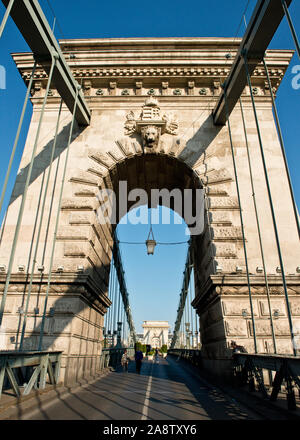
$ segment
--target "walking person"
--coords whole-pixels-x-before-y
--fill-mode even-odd
[[[142,363],[143,355],[142,351],[138,350],[135,353],[136,368],[136,372],[140,374]]]
[[[128,372],[128,368],[129,358],[127,354],[127,351],[126,348],[122,356],[121,360],[121,364],[123,368],[123,372],[124,371]]]

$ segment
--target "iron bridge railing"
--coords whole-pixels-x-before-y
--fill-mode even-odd
[[[115,368],[120,365],[122,356],[124,352],[125,348],[103,348],[100,357],[100,364],[99,362],[100,371],[106,368],[111,367]],[[129,357],[133,357],[135,352],[133,347],[126,348]]]
[[[179,357],[188,361],[194,365],[200,367],[202,366],[201,354],[201,350],[199,349],[177,349],[173,348],[175,349],[169,349],[168,351],[168,355],[174,355]]]
[[[62,351],[22,351],[0,351],[0,399],[3,390],[11,387],[16,397],[29,394],[33,387],[36,389],[44,389],[46,385],[47,374],[48,373],[50,384],[58,384]]]
[[[295,386],[300,393],[300,357],[288,356],[284,355],[262,354],[234,353],[233,358],[234,365],[233,369],[233,373],[239,384],[243,385],[248,383],[250,392],[255,390],[255,378],[258,384],[258,387],[264,398],[272,401],[276,401],[284,381],[286,390],[287,404],[289,410],[296,410]],[[270,393],[269,394],[265,385],[263,370],[266,370],[269,374]],[[273,381],[272,372],[275,372],[275,377]]]
[[[255,391],[255,379],[258,387],[264,398],[274,402],[276,401],[279,393],[284,385],[286,390],[287,406],[289,410],[295,410],[297,407],[295,393],[295,388],[298,388],[300,398],[300,356],[294,357],[295,356],[264,354],[233,353],[233,365],[232,372],[235,385],[248,385],[251,392]],[[184,359],[201,368],[202,367],[201,354],[201,350],[189,349],[169,349],[168,354],[177,356],[181,359]],[[264,369],[268,376],[266,381],[264,375]],[[272,371],[275,375],[273,381]]]
[[[45,388],[47,383],[47,375],[48,381],[51,385],[57,385],[59,381],[62,351],[23,351],[23,352],[11,350],[12,351],[0,351],[0,399],[4,390],[12,390],[16,397],[20,397],[29,394],[33,388],[37,390],[41,390]],[[98,373],[109,367],[115,368],[119,366],[121,362],[121,358],[124,352],[125,348],[103,348],[99,358],[97,372]],[[127,351],[129,357],[134,357],[134,347],[129,347]]]

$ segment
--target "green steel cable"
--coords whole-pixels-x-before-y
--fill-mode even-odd
[[[42,320],[40,332],[39,342],[38,349],[40,352],[42,349],[42,344],[45,322],[46,312],[51,280],[52,274],[52,270],[54,259],[54,254],[55,250],[57,233],[58,229],[60,213],[62,201],[62,197],[64,188],[65,179],[67,168],[71,141],[72,137],[75,118],[76,109],[77,105],[79,92],[81,87],[78,83],[76,90],[76,95],[73,110],[68,140],[65,160],[62,178],[59,197],[56,218],[55,228],[53,238],[51,255],[50,260],[47,287],[45,298],[43,315]]]
[[[108,315],[110,308],[109,308],[107,312],[106,310],[104,321],[104,326],[106,330],[106,334],[107,333],[108,327]],[[111,281],[111,277],[112,271],[110,267],[109,277],[108,286],[108,297],[110,300],[110,291]]]
[[[125,340],[125,324],[126,326],[125,318],[126,320],[125,315],[125,309],[123,306],[123,317],[122,315],[123,326],[122,331],[123,335],[122,339],[124,343]]]
[[[267,296],[270,318],[272,336],[274,351],[275,355],[277,353],[276,342],[272,314],[269,288],[266,269],[264,253],[261,232],[259,219],[256,201],[256,197],[255,192],[253,177],[251,161],[249,147],[248,138],[245,120],[244,115],[243,107],[241,97],[239,100],[242,118],[245,140],[247,153],[248,163],[252,192],[252,196],[255,213],[258,235],[261,255],[265,281]]]
[[[291,16],[290,14],[285,0],[282,0],[282,3],[283,7],[292,35],[296,48],[298,54],[299,60],[300,58],[300,46],[298,38],[292,21]]]
[[[191,324],[192,340],[192,349],[194,346],[194,320],[193,316],[194,316],[193,312],[192,303],[191,284],[191,278],[190,276],[189,289],[190,305],[191,311],[190,309],[191,317]]]
[[[57,138],[60,120],[63,100],[61,98],[58,114],[56,125],[54,138],[52,146],[47,178],[45,186],[42,205],[41,209],[39,226],[36,240],[36,244],[32,263],[32,267],[30,277],[30,281],[28,289],[25,308],[23,322],[20,344],[19,350],[22,350],[27,320],[28,310],[29,304],[32,288],[34,274],[37,256],[40,242],[40,238],[44,216],[45,207],[46,205],[47,195],[51,174],[54,157],[57,142]]]
[[[110,294],[110,298],[111,304],[109,308],[108,325],[108,330],[110,331],[110,335],[111,335],[111,331],[112,313],[113,305],[114,301],[113,297],[114,289],[114,283],[115,279],[114,272],[114,261],[112,258],[111,267],[111,275]]]
[[[243,246],[246,270],[248,290],[249,296],[250,307],[253,330],[253,336],[255,353],[257,353],[257,346],[255,324],[252,297],[248,265],[248,261],[246,245],[244,227],[242,210],[238,178],[237,171],[234,152],[229,115],[227,99],[226,86],[224,88],[224,100],[225,104],[229,138],[230,142],[232,157],[235,179],[238,199],[240,218],[241,225]]]
[[[109,298],[112,303],[112,292],[113,274],[113,256],[112,258],[110,268],[110,273],[109,290]],[[106,328],[106,332],[107,334],[109,329],[110,331],[110,320],[111,310],[112,304],[111,304],[108,309],[107,314]]]
[[[58,58],[58,54],[53,50],[51,57],[52,57],[51,66],[48,79],[44,98],[40,116],[37,130],[34,145],[24,188],[15,231],[12,246],[8,267],[5,285],[0,308],[0,328],[2,323],[6,300],[14,260],[16,248],[18,241],[20,229],[23,217],[24,209],[27,196],[27,193],[30,182],[32,171],[40,133],[43,117],[51,82],[54,69],[56,62]]]
[[[15,139],[12,151],[9,162],[8,168],[6,174],[2,191],[0,201],[0,214],[2,209],[4,198],[6,192],[7,186],[11,171],[11,169],[15,154],[19,139],[21,130],[23,123],[25,113],[32,86],[34,75],[36,68],[37,63],[35,60],[34,64],[29,82],[27,89],[26,95],[24,101],[22,110]]]
[[[269,201],[272,219],[273,225],[277,248],[283,284],[284,291],[285,295],[288,318],[293,348],[293,352],[296,357],[297,354],[294,342],[295,343],[291,313],[289,304],[289,300],[285,276],[285,272],[282,257],[281,249],[278,232],[276,219],[273,204],[271,192],[268,175],[264,152],[258,118],[253,92],[251,80],[249,73],[247,59],[247,55],[245,51],[243,54],[246,74],[248,85],[249,86],[252,104],[255,120],[257,132],[261,155],[265,178]]]
[[[287,176],[289,185],[290,192],[292,200],[293,207],[298,234],[299,239],[300,237],[300,230],[299,217],[293,189],[287,159],[285,152],[285,148],[280,124],[276,105],[274,96],[271,82],[267,66],[264,57],[263,62],[266,74],[271,95],[272,103],[276,124],[278,134],[282,153],[284,161]]]
[[[14,3],[14,0],[10,0],[9,4],[8,5],[2,21],[0,27],[0,39],[1,37],[3,32],[7,21],[11,11],[12,7]]]
[[[118,284],[118,280],[117,269],[116,271],[116,281],[115,285],[114,300],[114,305],[113,322],[113,331],[115,332],[117,329],[116,323],[117,309],[117,299],[118,295],[117,295],[119,283]],[[115,336],[115,333],[114,334]]]

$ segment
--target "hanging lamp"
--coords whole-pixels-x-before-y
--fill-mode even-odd
[[[153,232],[152,230],[152,226],[151,224],[147,240],[146,239],[147,253],[148,255],[152,255],[154,254],[154,250],[157,243],[156,242],[154,238]],[[152,240],[150,237],[151,233],[152,235]]]

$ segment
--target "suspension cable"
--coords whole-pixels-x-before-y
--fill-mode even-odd
[[[198,316],[196,308],[195,311],[195,324],[196,330],[195,328],[196,338],[196,348],[198,349],[199,334],[198,327],[198,321],[199,317]],[[195,284],[195,283],[193,284],[194,288],[194,298],[196,297]],[[193,268],[193,279],[195,279],[195,273]]]
[[[255,190],[254,185],[252,169],[247,132],[242,102],[241,97],[239,100],[240,106],[243,125],[246,147],[250,179],[252,191],[252,196],[255,213],[258,235],[261,255],[264,274],[268,304],[270,319],[270,321],[274,351],[275,355],[277,353],[276,342],[272,314],[270,297],[269,286],[267,276],[263,246],[259,219],[257,207]]]
[[[282,155],[284,160],[285,168],[288,180],[290,192],[292,200],[293,207],[296,224],[298,232],[298,236],[300,239],[300,226],[298,212],[296,203],[292,184],[288,164],[285,149],[283,137],[280,124],[276,105],[271,82],[268,69],[264,57],[263,62],[266,74],[271,95],[273,109],[276,123],[277,131],[279,138],[281,149]]]
[[[249,86],[252,104],[255,120],[257,132],[261,155],[265,178],[269,201],[272,218],[273,225],[277,248],[283,284],[284,294],[285,292],[286,305],[291,337],[294,355],[297,355],[295,343],[291,313],[289,304],[289,300],[285,276],[285,272],[282,257],[280,244],[279,239],[276,219],[273,204],[270,186],[269,182],[267,169],[264,152],[261,135],[257,112],[254,98],[251,80],[248,68],[247,55],[245,51],[243,54],[246,74],[248,85]]]
[[[118,317],[117,322],[120,322],[120,310],[121,294],[120,287],[119,285],[118,294]]]
[[[255,326],[253,307],[252,300],[252,294],[251,290],[249,273],[247,253],[245,237],[242,210],[238,178],[236,165],[234,151],[232,138],[230,121],[229,116],[227,98],[227,91],[225,85],[224,90],[224,97],[226,113],[228,129],[230,143],[233,163],[234,172],[236,184],[236,189],[238,198],[240,218],[241,225],[243,246],[246,270],[249,298],[251,314],[252,325],[253,329],[253,333],[254,345],[255,353],[257,353],[257,346]]]
[[[116,280],[115,275],[115,262],[113,258],[112,260],[112,268],[111,266],[112,274],[112,280],[110,292],[111,296],[111,303],[112,303],[109,309],[109,327],[110,335],[112,335],[113,331],[112,327],[113,319],[113,310],[115,301],[114,298],[115,284]]]
[[[114,302],[113,325],[113,334],[116,330],[116,317],[117,307],[117,303],[118,297],[117,299],[118,293],[117,295],[118,289],[118,284],[119,286],[118,280],[117,269],[116,267],[115,278],[115,283],[114,290],[115,288],[114,297]]]
[[[192,350],[194,347],[194,322],[193,315],[192,301],[191,286],[191,279],[190,277],[189,288],[189,297],[190,307],[191,323],[192,341]]]
[[[55,134],[52,146],[51,154],[48,172],[47,178],[45,186],[40,218],[39,226],[37,235],[35,249],[32,264],[30,279],[26,301],[23,323],[20,345],[20,350],[22,350],[26,326],[28,310],[29,304],[32,288],[34,273],[38,251],[39,246],[40,242],[40,238],[44,216],[45,207],[46,205],[47,195],[51,174],[54,157],[55,149],[56,151],[57,138],[60,120],[63,100],[61,98],[59,109],[56,125]]]
[[[27,173],[26,181],[24,187],[19,212],[10,255],[5,285],[0,308],[0,327],[1,327],[5,306],[8,289],[9,287],[13,264],[21,226],[27,194],[30,182],[36,152],[45,108],[47,100],[53,73],[56,62],[58,58],[58,54],[54,50],[51,54],[51,66],[48,79],[44,98],[38,125],[31,157],[31,159]]]
[[[7,186],[11,171],[12,165],[15,155],[15,154],[19,139],[21,130],[23,123],[25,113],[32,86],[35,71],[36,69],[37,63],[35,60],[34,65],[31,74],[27,89],[26,95],[24,101],[22,110],[19,122],[18,127],[13,146],[12,152],[10,158],[9,163],[6,174],[2,191],[0,201],[0,214],[2,209],[4,198],[6,192]]]
[[[7,21],[11,11],[13,5],[15,0],[10,0],[10,1],[5,12],[3,19],[0,26],[0,39],[1,37],[3,32]]]
[[[73,129],[79,93],[81,86],[78,84],[76,88],[76,95],[74,103],[73,111],[68,140],[67,145],[66,154],[63,172],[58,203],[57,211],[56,216],[55,230],[53,235],[52,248],[50,259],[48,278],[47,286],[44,304],[44,308],[42,320],[41,324],[39,341],[38,350],[41,351],[42,349],[42,341],[43,339],[47,305],[52,275],[52,271],[54,260],[54,255],[56,243],[57,234],[59,223],[60,214],[64,187],[69,155],[70,147],[71,142],[73,133]]]
[[[109,307],[105,315],[104,324],[106,335],[108,331],[108,320],[110,309],[110,307]],[[108,284],[108,298],[110,299],[111,279],[112,281],[112,269],[110,265],[109,279]],[[111,264],[112,266],[112,261]],[[113,260],[113,257],[112,258]]]
[[[290,14],[285,0],[282,0],[282,3],[283,7],[292,35],[296,48],[298,54],[299,60],[300,58],[300,46],[298,38],[293,24],[292,19]]]

